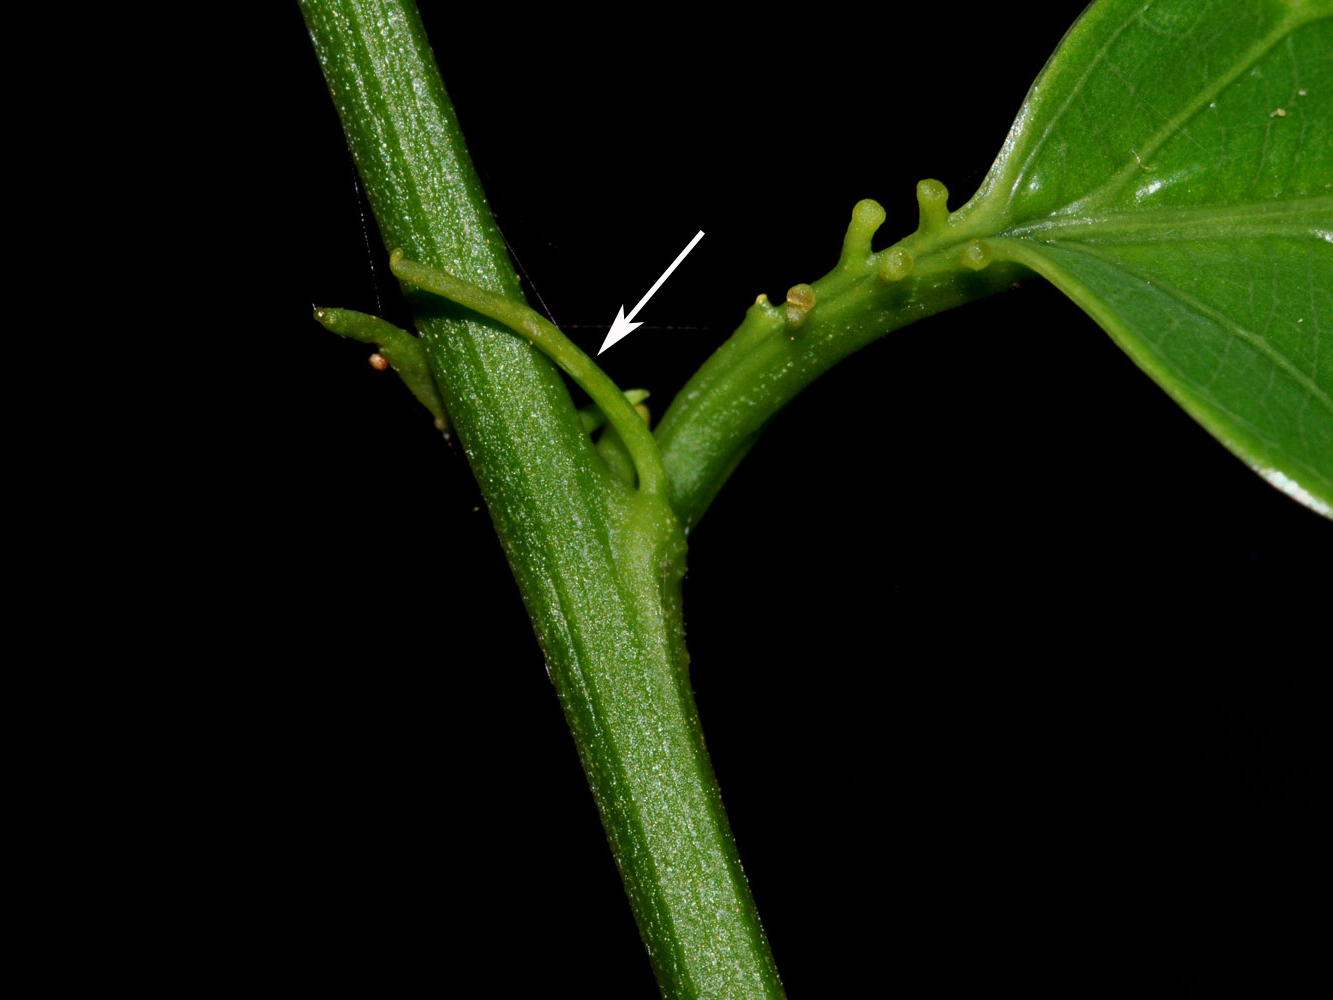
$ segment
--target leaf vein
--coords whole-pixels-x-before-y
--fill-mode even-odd
[[[1294,31],[1321,18],[1306,18],[1294,17],[1283,21],[1279,26],[1249,49],[1225,72],[1215,77],[1212,83],[1144,143],[1136,146],[1140,159],[1147,161],[1168,141],[1220,94],[1234,83],[1246,69],[1251,67]],[[1090,204],[1094,204],[1121,191],[1138,169],[1137,161],[1130,160],[1118,172],[1099,188],[1058,211],[1065,213]],[[1057,116],[1064,112],[1063,106]]]
[[[1034,159],[1045,145],[1055,127],[1063,118],[1066,112],[1081,92],[1088,79],[1106,56],[1112,46],[1124,31],[1140,17],[1140,11],[1137,10],[1111,33],[1096,54],[1090,61],[1060,106],[1052,116],[1042,133],[1036,140],[1014,176],[1008,192],[1008,199],[1013,198]]]
[[[1316,382],[1295,366],[1293,362],[1254,331],[1250,331],[1225,314],[1216,310],[1189,293],[1169,283],[1154,279],[1152,275],[1122,261],[1098,252],[1091,247],[1070,241],[1052,243],[1057,247],[1075,253],[1093,257],[1124,271],[1207,318],[1251,345],[1259,353],[1264,354],[1295,381],[1318,399],[1333,416],[1333,400]]]

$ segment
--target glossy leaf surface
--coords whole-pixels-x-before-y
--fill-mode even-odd
[[[1142,369],[1231,450],[1274,485],[1327,516],[1333,513],[1333,1],[1257,0],[1241,4],[1178,0],[1099,0],[1073,26],[1029,93],[1000,155],[976,196],[949,220],[959,235],[986,236],[997,257],[1025,264],[1057,285],[1097,320]]]

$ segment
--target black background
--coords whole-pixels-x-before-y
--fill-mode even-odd
[[[1035,278],[1013,292],[901,330],[824,377],[777,417],[692,536],[686,606],[696,694],[733,826],[783,976],[792,996],[951,996],[999,988],[1050,996],[1132,990],[1142,996],[1315,995],[1315,926],[1297,907],[1321,900],[1314,801],[1326,785],[1330,524],[1264,484],[1172,403],[1074,306]],[[267,167],[282,201],[269,217],[235,220],[250,241],[284,245],[286,272],[263,291],[262,361],[235,366],[242,402],[223,461],[245,583],[219,645],[263,639],[228,685],[228,741],[206,772],[225,801],[218,897],[246,896],[252,924],[234,939],[237,963],[261,956],[293,983],[431,992],[485,976],[467,995],[650,998],[656,989],[536,643],[466,464],[393,377],[369,369],[364,348],[324,333],[308,317],[311,302],[393,313],[401,306],[295,5],[273,20],[286,45],[264,111],[276,124]],[[774,297],[832,267],[852,204],[872,196],[889,212],[880,246],[915,227],[914,182],[937,176],[959,206],[983,178],[1031,81],[1079,8],[1037,21],[994,6],[799,11],[492,9],[455,20],[454,5],[423,3],[427,27],[498,222],[549,312],[586,347],[597,346],[618,305],[632,305],[698,228],[708,235],[640,316],[647,324],[602,360],[618,383],[651,388],[656,414],[761,291]]]

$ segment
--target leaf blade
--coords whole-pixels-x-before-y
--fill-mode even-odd
[[[1050,244],[1040,248],[997,242],[997,253],[1026,264],[1062,290],[1101,325],[1113,339],[1166,392],[1230,450],[1271,483],[1324,516],[1333,516],[1333,480],[1327,459],[1333,452],[1333,417],[1327,389],[1330,382],[1328,351],[1320,358],[1320,381],[1306,374],[1265,339],[1247,330],[1240,336],[1228,333],[1234,322],[1213,308],[1195,305],[1203,300],[1161,283],[1153,285],[1142,279],[1135,287],[1138,308],[1154,311],[1153,323],[1136,322],[1114,303],[1125,294],[1124,267],[1082,247]],[[1169,336],[1194,338],[1186,349],[1168,350],[1161,341]],[[1136,333],[1141,326],[1164,331],[1159,339]],[[1214,370],[1202,380],[1194,373],[1211,360]],[[1263,364],[1263,358],[1277,355],[1273,364]],[[1258,408],[1246,404],[1255,399],[1263,401]],[[1187,297],[1184,311],[1174,306]],[[1324,315],[1333,314],[1333,306],[1324,307]],[[1161,316],[1173,316],[1162,326]]]
[[[1091,315],[1129,356],[1199,422],[1266,479],[1325,516],[1333,516],[1333,4],[1323,0],[1214,5],[1180,0],[1100,0],[1071,29],[1034,85],[980,192],[954,216],[971,230],[992,234],[997,254],[1026,265],[1051,280]]]

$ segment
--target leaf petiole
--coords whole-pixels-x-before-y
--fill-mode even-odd
[[[628,450],[638,479],[638,488],[646,494],[659,495],[665,491],[665,475],[659,450],[645,422],[625,395],[588,355],[579,348],[553,324],[526,305],[482,289],[442,270],[405,258],[401,249],[395,249],[390,256],[390,269],[399,279],[477,312],[506,326],[546,354],[581,387],[601,410]]]

